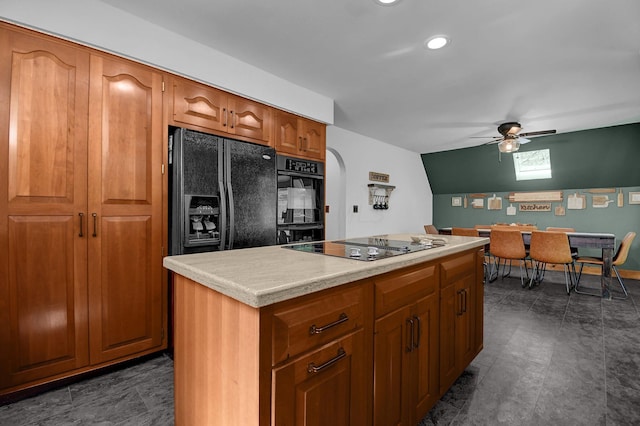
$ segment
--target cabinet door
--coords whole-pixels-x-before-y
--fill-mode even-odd
[[[473,357],[475,357],[483,348],[484,310],[484,284],[483,280],[484,274],[484,263],[485,252],[483,248],[477,252],[476,263],[476,276],[475,283],[471,288],[471,298],[468,305],[473,309],[470,313],[473,317],[474,350]]]
[[[416,400],[412,405],[416,411],[411,424],[415,424],[426,415],[431,408],[439,400],[439,373],[438,369],[439,351],[439,310],[437,293],[433,293],[417,301],[413,314],[416,319],[417,348],[415,349],[416,365],[412,377],[418,382],[414,385]]]
[[[444,394],[457,377],[456,352],[455,344],[456,340],[455,331],[456,318],[459,314],[459,305],[454,284],[441,289],[440,294],[440,335],[439,360],[440,364],[439,368],[440,372],[440,394]]]
[[[227,108],[228,100],[229,95],[224,92],[199,84],[178,78],[172,78],[172,86],[173,90],[172,94],[173,100],[172,118],[173,124],[179,126],[182,124],[189,124],[212,130],[221,131],[227,131],[227,125],[229,118],[229,112]]]
[[[366,408],[368,395],[363,385],[366,381],[366,372],[363,367],[366,363],[364,357],[364,332],[360,330],[333,343],[327,345],[279,368],[273,370],[273,425],[322,426],[334,426],[365,425],[367,417]]]
[[[475,355],[474,346],[473,323],[475,310],[473,289],[476,281],[476,253],[472,252],[441,262],[440,322],[440,392],[444,393],[449,388]]]
[[[474,318],[472,314],[473,306],[471,290],[474,284],[474,275],[469,275],[455,284],[456,296],[456,302],[460,304],[460,314],[456,316],[455,332],[456,346],[455,358],[458,369],[458,376],[471,361],[475,355],[474,351],[473,320]]]
[[[411,336],[407,336],[411,329],[408,321],[411,316],[411,310],[408,306],[397,310],[375,321],[374,350],[374,425],[408,425],[412,414],[411,401],[411,370],[410,346]]]
[[[86,212],[86,138],[88,55],[62,42],[55,42],[20,31],[0,27],[0,153],[0,229],[0,348],[0,389],[49,376],[86,365],[88,361],[87,336],[86,254],[87,240],[86,229],[80,229],[80,213]]]
[[[150,69],[143,66],[95,55],[91,57],[89,129],[89,282],[91,363],[97,363],[160,346],[162,339],[162,245],[161,241],[162,201],[162,76]]]
[[[302,130],[302,150],[301,154],[307,157],[323,160],[325,159],[326,143],[326,126],[323,124],[303,119]]]
[[[226,131],[233,134],[263,141],[268,145],[271,138],[271,109],[264,105],[235,96],[230,96],[229,101],[230,120]]]
[[[289,113],[281,111],[275,111],[275,138],[274,143],[276,151],[287,154],[298,155],[301,147],[302,139],[300,135],[302,131],[299,127],[298,117]]]

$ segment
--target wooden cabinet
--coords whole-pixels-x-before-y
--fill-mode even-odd
[[[438,385],[438,264],[425,264],[375,279],[376,315],[374,345],[374,412],[373,419],[375,425],[415,425],[439,399]]]
[[[200,84],[173,76],[172,80],[172,115],[170,122],[177,126],[191,125],[203,131],[223,132],[232,135],[248,138],[252,141],[270,145],[272,129],[272,112],[270,107]]]
[[[283,111],[277,111],[275,114],[275,149],[280,153],[313,159],[324,160],[326,148],[326,125],[305,119]]]
[[[89,150],[87,239],[89,246],[89,265],[90,361],[94,364],[149,350],[162,344],[163,322],[162,251],[162,75],[146,67],[107,57],[92,55],[91,60],[89,107]]]
[[[362,281],[308,295],[262,308],[252,308],[184,277],[175,275],[176,300],[175,376],[176,424],[241,425],[371,425],[372,347],[372,286],[370,281]]]
[[[8,349],[0,351],[0,389],[10,389],[84,371],[103,362],[162,347],[163,311],[161,250],[162,192],[161,185],[162,77],[148,68],[94,54],[78,46],[3,25],[0,29],[0,81],[2,101],[0,105],[0,150],[9,154],[0,158],[0,175],[7,177],[0,186],[0,346]]]
[[[86,365],[88,360],[87,289],[87,244],[86,231],[80,236],[79,213],[87,213],[87,130],[89,54],[68,45],[11,31],[0,26],[0,152],[0,246],[0,362],[0,389],[54,375]]]
[[[294,425],[368,425],[368,419],[366,395],[370,392],[370,383],[366,376],[371,367],[370,350],[367,349],[364,330],[369,331],[370,315],[370,285],[358,284],[342,289],[332,290],[291,302],[286,302],[277,306],[270,317],[272,322],[273,384],[273,424]]]
[[[358,400],[365,402],[362,384],[366,375],[364,368],[367,364],[364,357],[367,353],[364,346],[364,331],[360,330],[330,343],[281,366],[274,368],[273,375],[273,416],[275,425],[327,425],[346,426],[367,425],[365,407],[363,403],[358,404]]]
[[[478,266],[484,251],[468,252],[463,255],[444,261],[440,265],[441,272],[440,297],[440,393],[444,393],[452,384],[477,354],[482,347],[481,336],[482,322],[478,323],[480,305],[477,304],[482,292],[481,286],[482,271]]]
[[[468,250],[438,259],[403,268],[364,280],[346,284],[260,308],[254,308],[180,275],[174,275],[176,292],[175,388],[176,424],[311,425],[414,425],[425,416],[482,347],[482,271],[483,251]]]

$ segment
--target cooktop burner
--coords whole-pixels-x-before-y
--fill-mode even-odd
[[[368,238],[358,238],[354,239],[304,243],[300,244],[284,245],[283,248],[299,251],[353,259],[363,261],[372,261],[424,250],[443,245],[427,241],[423,243],[418,243],[396,240],[391,240],[379,237],[370,237]]]

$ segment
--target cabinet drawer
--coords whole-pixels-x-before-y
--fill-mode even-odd
[[[363,311],[364,289],[362,285],[320,294],[291,305],[286,305],[275,310],[272,323],[273,330],[272,361],[274,365],[291,357],[317,346],[331,341],[338,337],[363,325],[364,318]]]
[[[222,130],[226,131],[229,111],[227,110],[228,96],[226,93],[206,86],[190,82],[180,79],[175,79],[173,83],[173,105],[172,118],[174,123],[178,125],[185,124],[189,124],[213,130]]]
[[[413,303],[418,299],[437,290],[438,286],[438,271],[437,264],[433,263],[426,263],[410,268],[404,269],[398,272],[394,272],[384,275],[379,278],[375,279],[375,314],[376,318],[406,305]]]
[[[475,275],[476,271],[476,263],[477,251],[472,251],[442,262],[441,263],[441,271],[442,277],[440,287],[444,288],[470,275]]]

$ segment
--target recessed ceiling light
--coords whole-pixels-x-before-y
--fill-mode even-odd
[[[430,38],[425,41],[425,46],[429,49],[434,50],[439,49],[445,46],[449,43],[449,41],[448,37],[441,35],[437,35],[439,36],[434,36]]]
[[[375,0],[373,1],[379,5],[388,6],[394,5],[400,1],[401,0]]]

